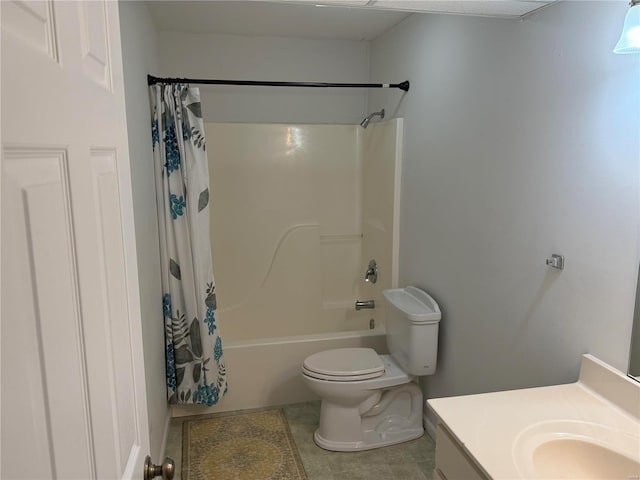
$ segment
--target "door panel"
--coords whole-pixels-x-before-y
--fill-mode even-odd
[[[109,366],[112,403],[121,407],[114,414],[113,422],[119,439],[118,449],[115,453],[117,473],[121,475],[130,455],[132,446],[137,444],[140,433],[137,429],[137,423],[134,398],[134,385],[131,350],[123,347],[132,344],[127,320],[129,316],[127,301],[127,292],[126,275],[124,269],[124,247],[122,237],[122,222],[118,205],[118,185],[116,155],[113,150],[92,150],[91,155],[92,165],[95,217],[97,221],[99,257],[103,260],[100,266],[100,275],[103,286],[105,311],[102,318],[104,323],[104,341],[107,356],[111,361]]]
[[[3,449],[3,478],[44,478],[43,473],[55,473],[60,476],[92,478],[92,448],[87,410],[88,406],[83,346],[73,242],[71,235],[71,209],[67,176],[67,156],[64,150],[13,149],[4,151],[3,168],[2,205],[12,205],[11,209],[3,209],[2,228],[14,233],[3,237],[2,274],[3,311],[7,303],[20,305],[20,311],[2,315],[2,411],[9,414],[2,417]],[[39,465],[27,460],[33,444],[43,462]],[[68,443],[69,447],[48,453],[47,444]],[[59,415],[49,407],[59,405],[74,415]],[[26,435],[12,435],[26,424]],[[21,387],[27,378],[30,388],[26,393]],[[23,459],[19,464],[10,459]],[[55,372],[64,372],[63,378]]]
[[[57,38],[55,34],[55,29],[53,19],[53,6],[52,2],[46,1],[17,1],[8,3],[2,9],[2,21],[3,31],[5,29],[26,45],[28,45],[36,51],[46,54],[57,63],[58,57]]]
[[[109,47],[105,7],[102,2],[92,2],[78,2],[82,52],[82,64],[87,77],[108,90],[111,90],[110,67],[108,53]]]

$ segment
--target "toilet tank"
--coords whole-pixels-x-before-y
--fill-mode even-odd
[[[436,367],[439,323],[441,318],[441,312],[437,303],[423,290],[411,286],[400,289],[383,290],[386,306],[386,339],[389,352],[407,373],[418,376],[435,374]]]

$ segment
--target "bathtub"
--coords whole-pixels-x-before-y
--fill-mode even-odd
[[[224,343],[224,355],[228,377],[228,391],[219,404],[213,407],[193,405],[172,405],[172,417],[178,417],[235,410],[258,408],[309,401],[319,399],[303,385],[301,374],[301,364],[307,356],[319,351],[336,348],[355,347],[366,347],[375,349],[379,354],[387,353],[385,333],[382,329],[261,339]]]

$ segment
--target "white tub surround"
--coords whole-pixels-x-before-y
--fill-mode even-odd
[[[640,461],[640,383],[636,382],[590,355],[583,355],[578,382],[571,384],[428,400],[427,404],[437,416],[436,474],[448,479],[465,478],[513,479],[522,478],[638,478]],[[563,477],[553,473],[557,468],[564,469]],[[566,471],[572,468],[583,468],[579,474]],[[608,471],[608,476],[598,476],[598,471]],[[449,468],[449,475],[444,469]]]
[[[216,281],[217,313],[225,349],[228,343],[270,338],[366,330],[373,318],[376,327],[384,327],[385,313],[381,290],[397,287],[400,175],[402,132],[402,118],[371,124],[366,130],[357,125],[205,124],[211,189],[211,237]],[[379,275],[376,284],[363,280],[371,259],[376,259]],[[355,300],[375,300],[375,309],[354,310]]]

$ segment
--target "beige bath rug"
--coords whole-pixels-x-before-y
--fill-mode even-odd
[[[183,421],[183,432],[182,480],[308,480],[291,434],[284,413],[280,408],[246,413],[202,418]]]

